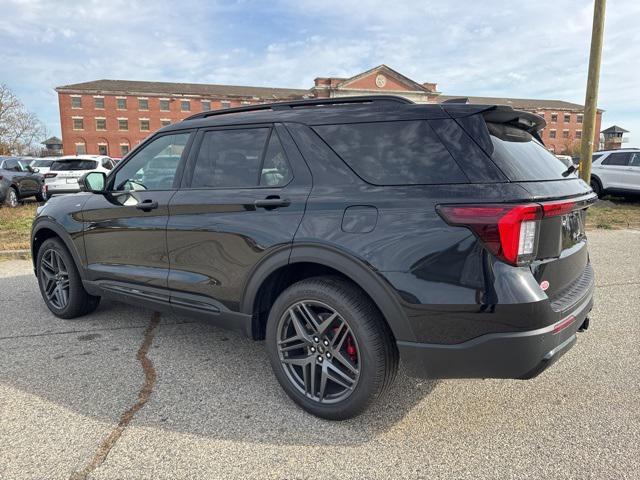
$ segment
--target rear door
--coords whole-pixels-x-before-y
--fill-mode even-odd
[[[184,185],[171,200],[167,237],[170,265],[169,286],[172,291],[172,303],[181,307],[208,312],[238,311],[245,284],[251,272],[262,259],[281,249],[289,249],[303,215],[306,201],[311,188],[311,175],[287,131],[282,126],[265,125],[200,130],[194,144],[185,175]]]
[[[592,169],[594,174],[600,178],[604,189],[625,189],[628,181],[629,164],[632,156],[632,152],[613,152],[608,155]]]
[[[168,295],[166,291],[169,266],[167,255],[166,232],[169,202],[176,192],[181,179],[182,166],[192,133],[191,131],[178,131],[155,137],[139,148],[108,177],[106,194],[92,194],[83,210],[85,226],[85,245],[88,268],[92,280],[100,283],[103,288],[117,289],[125,293],[131,291],[133,283],[139,286],[135,289],[138,295],[153,295],[168,302]],[[162,162],[164,168],[155,168],[158,161]]]

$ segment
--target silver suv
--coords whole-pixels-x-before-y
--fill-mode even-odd
[[[600,196],[606,193],[631,194],[640,194],[640,149],[636,148],[625,149],[595,152],[593,156],[591,182],[591,186],[594,192]]]

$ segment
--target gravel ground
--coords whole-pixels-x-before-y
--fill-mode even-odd
[[[590,329],[555,366],[532,381],[484,380],[423,381],[410,378],[401,373],[390,395],[363,416],[341,423],[322,421],[297,409],[280,389],[271,373],[263,345],[188,318],[162,314],[159,325],[153,327],[151,311],[105,301],[96,313],[84,319],[65,321],[54,318],[42,304],[29,261],[0,261],[0,479],[82,477],[101,479],[154,478],[538,478],[640,478],[640,294],[640,261],[637,255],[640,231],[595,231],[590,234],[592,260],[597,272],[597,300]],[[146,381],[153,389],[147,403],[137,395]],[[139,408],[127,423],[122,415],[136,404]],[[147,354],[138,352],[145,338],[150,346]],[[145,371],[138,354],[153,362]]]

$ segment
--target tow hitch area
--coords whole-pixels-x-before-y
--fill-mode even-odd
[[[584,321],[580,327],[579,326],[578,332],[582,332],[586,331],[589,327],[589,321],[590,323],[589,317],[586,317]]]

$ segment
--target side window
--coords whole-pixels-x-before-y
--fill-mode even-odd
[[[632,154],[634,155],[633,156],[629,165],[635,167],[640,167],[640,152],[636,152]]]
[[[102,167],[108,170],[110,170],[114,167],[113,166],[110,159],[105,159],[107,158],[103,159],[102,160]]]
[[[174,180],[183,151],[190,136],[189,132],[161,136],[154,140],[132,156],[127,158],[125,165],[116,173],[112,186],[112,190],[167,190],[172,189]]]
[[[4,169],[11,171],[18,171],[18,172],[22,171],[19,164],[17,160],[7,160],[4,165]]]
[[[422,121],[406,121],[326,125],[313,127],[317,134],[365,181],[377,185],[396,185],[468,183],[468,179],[427,122]]]
[[[627,166],[630,160],[631,154],[627,152],[621,152],[619,153],[611,153],[602,161],[602,165],[621,166]]]
[[[247,129],[205,131],[196,161],[191,184],[191,188],[199,188],[234,187],[239,188],[257,186],[260,178],[263,153],[270,130],[269,128],[253,128]]]
[[[277,187],[286,185],[292,178],[291,168],[287,160],[286,155],[274,128],[271,133],[269,142],[263,163],[260,176],[260,186]]]

